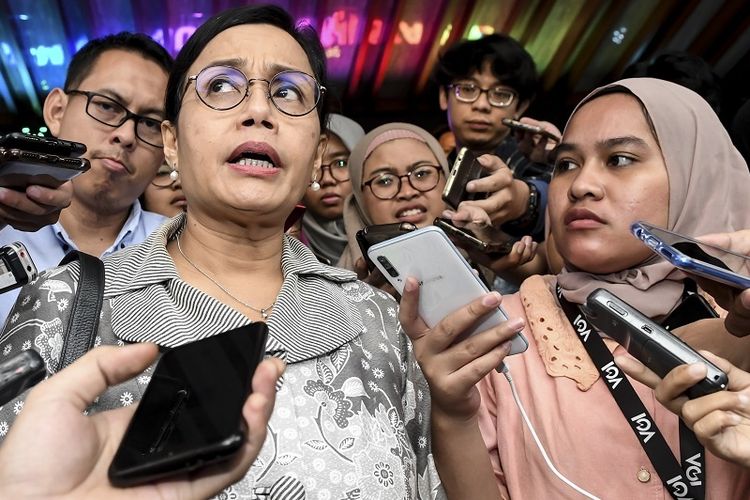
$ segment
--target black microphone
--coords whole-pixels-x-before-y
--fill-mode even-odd
[[[45,364],[39,353],[31,349],[28,349],[14,356],[0,364],[0,407],[15,398],[29,388],[32,387],[44,379],[47,373]]]

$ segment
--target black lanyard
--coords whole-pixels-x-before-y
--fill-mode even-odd
[[[681,419],[679,428],[681,467],[650,415],[627,378],[615,363],[613,356],[598,333],[590,324],[578,307],[565,299],[559,286],[556,291],[563,310],[595,365],[596,365],[621,411],[656,470],[662,482],[673,498],[703,500],[705,496],[705,460],[704,449],[692,431],[686,427]]]

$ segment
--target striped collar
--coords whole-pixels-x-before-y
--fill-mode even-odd
[[[144,243],[128,248],[105,259],[106,280],[104,296],[112,305],[111,325],[115,336],[131,342],[148,341],[169,347],[208,337],[249,323],[249,319],[241,313],[181,280],[165,245],[183,230],[187,216],[181,215],[162,225]],[[282,349],[288,362],[295,362],[316,357],[334,350],[359,336],[364,329],[359,311],[349,298],[345,290],[356,278],[355,273],[321,264],[303,244],[294,238],[285,237],[282,251],[281,264],[284,280],[272,313],[267,322],[269,327],[269,348]]]

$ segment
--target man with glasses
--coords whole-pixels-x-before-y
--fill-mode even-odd
[[[456,139],[457,148],[466,147],[478,155],[491,154],[479,160],[491,176],[479,181],[476,191],[488,191],[488,199],[469,202],[482,207],[496,224],[504,224],[503,229],[517,236],[531,234],[538,242],[544,238],[544,215],[551,168],[546,164],[532,161],[519,150],[519,145],[503,122],[504,118],[517,119],[525,112],[534,96],[537,85],[537,75],[533,59],[518,42],[506,35],[494,34],[477,40],[460,42],[450,48],[440,57],[436,77],[440,86],[439,99],[441,109],[447,112],[448,124]],[[456,157],[454,153],[448,157],[451,161]]]
[[[68,69],[64,88],[54,88],[45,99],[43,115],[50,132],[57,137],[86,144],[88,150],[83,156],[91,161],[91,169],[73,180],[73,196],[70,206],[62,210],[58,223],[27,233],[7,227],[0,232],[0,246],[15,241],[24,242],[39,271],[56,266],[69,251],[77,249],[96,256],[103,256],[144,240],[166,218],[142,210],[138,198],[155,175],[164,158],[160,126],[164,113],[164,94],[172,60],[164,48],[145,35],[125,32],[90,41],[73,56]],[[7,316],[18,294],[17,290],[0,295],[0,318]],[[62,309],[69,304],[57,304]]]

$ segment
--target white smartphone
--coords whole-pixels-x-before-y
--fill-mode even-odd
[[[449,314],[463,307],[473,300],[486,294],[488,290],[450,240],[442,230],[434,226],[428,226],[371,246],[368,252],[370,259],[397,291],[402,294],[406,277],[414,277],[420,284],[419,315],[429,327],[433,327]],[[488,329],[508,319],[503,309],[499,307],[466,334],[465,337]],[[512,340],[510,355],[524,352],[528,347],[528,343],[522,333],[518,333]]]

